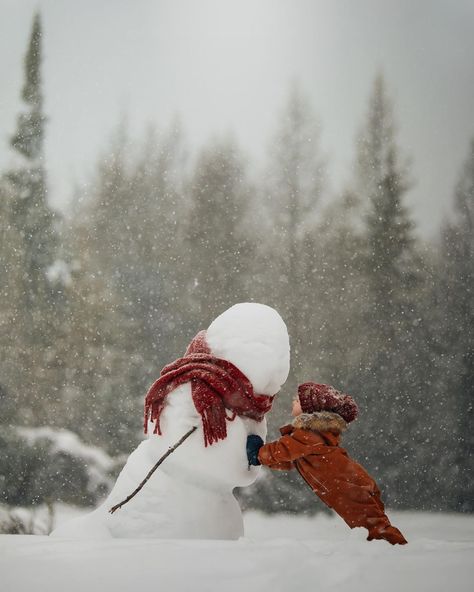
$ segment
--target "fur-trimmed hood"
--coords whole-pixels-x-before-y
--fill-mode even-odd
[[[303,413],[297,416],[292,423],[292,426],[297,429],[304,429],[319,432],[330,432],[337,435],[343,432],[347,427],[347,423],[341,416],[336,413],[327,411],[319,411],[321,412],[309,413]]]

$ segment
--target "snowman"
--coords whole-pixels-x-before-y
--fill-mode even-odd
[[[190,343],[184,357],[166,366],[147,394],[145,406],[145,430],[149,435],[129,457],[112,490],[104,503],[91,513],[71,521],[53,531],[52,536],[93,538],[114,537],[137,537],[203,539],[236,539],[243,535],[243,520],[239,505],[233,494],[233,488],[247,486],[255,481],[260,467],[248,465],[246,450],[247,435],[256,434],[265,440],[267,428],[265,414],[270,410],[273,398],[286,380],[289,370],[289,340],[286,326],[279,314],[271,307],[256,303],[241,303],[233,306],[216,318],[206,331],[201,331]],[[134,490],[155,463],[192,428],[196,428],[187,439],[166,458],[135,497],[113,514],[108,510],[121,502]]]

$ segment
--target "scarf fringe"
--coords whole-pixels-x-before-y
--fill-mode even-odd
[[[214,443],[220,440],[224,440],[227,436],[227,431],[226,422],[235,420],[236,414],[234,411],[230,417],[226,414],[222,415],[221,404],[209,406],[198,411],[202,421],[205,447]],[[148,421],[154,422],[153,434],[162,435],[160,424],[160,418],[162,409],[165,405],[155,405],[153,404],[146,407],[145,414],[144,430],[146,435],[148,432]]]
[[[162,435],[160,424],[160,418],[161,412],[164,406],[163,401],[154,401],[150,404],[145,404],[144,421],[144,433],[148,435],[148,422],[150,421],[154,423],[153,435],[154,434]]]
[[[200,414],[201,416],[203,427],[205,448],[206,447],[220,440],[224,440],[227,436],[226,418],[218,410],[215,406],[211,406],[202,410]]]

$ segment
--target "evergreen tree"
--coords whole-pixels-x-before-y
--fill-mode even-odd
[[[334,199],[325,209],[312,237],[317,243],[317,257],[313,264],[315,276],[313,280],[313,289],[316,302],[313,311],[313,329],[310,343],[314,352],[314,369],[312,373],[320,382],[332,384],[343,390],[349,388],[353,376],[358,374],[360,363],[364,350],[361,338],[365,332],[364,305],[367,295],[363,274],[364,264],[364,239],[356,223],[359,205],[359,201],[352,191],[347,190],[339,197]]]
[[[140,338],[139,324],[133,312],[134,303],[129,297],[125,271],[133,254],[134,239],[128,228],[128,214],[133,205],[133,194],[130,178],[129,142],[123,124],[117,132],[107,153],[101,156],[90,196],[78,197],[74,215],[69,222],[68,246],[74,265],[71,285],[67,291],[69,304],[67,331],[64,337],[68,372],[63,395],[65,405],[71,409],[63,425],[77,432],[86,442],[101,445],[114,454],[118,451],[128,452],[136,443],[140,430],[141,397],[145,388],[139,372],[145,365],[136,341]]]
[[[189,184],[187,221],[183,229],[184,244],[188,264],[186,268],[188,279],[187,289],[189,310],[194,321],[194,327],[203,327],[224,310],[236,302],[249,299],[249,285],[250,267],[254,249],[248,216],[249,201],[250,197],[244,162],[233,142],[225,140],[213,143],[203,149],[199,155]]]
[[[22,299],[23,284],[22,259],[22,242],[20,234],[10,222],[11,190],[0,177],[0,274],[3,280],[0,285],[0,377],[0,423],[5,425],[14,422],[19,402],[17,395],[19,385],[23,383],[19,370],[23,363],[27,365],[29,361],[26,350],[18,346],[24,343],[26,326],[21,315],[21,309],[19,305]],[[11,339],[14,334],[16,339]]]
[[[134,237],[136,259],[124,271],[135,305],[135,309],[144,331],[143,342],[148,344],[150,355],[150,367],[155,374],[167,362],[181,353],[187,345],[186,341],[195,328],[189,326],[189,314],[187,296],[181,288],[186,284],[187,254],[184,246],[185,240],[184,233],[187,222],[187,206],[185,192],[185,169],[187,156],[184,148],[182,128],[178,121],[174,121],[169,128],[159,133],[153,129],[149,130],[138,160],[131,174],[134,199],[133,206],[128,218],[130,230]]]
[[[319,128],[310,106],[298,88],[294,87],[290,94],[272,145],[265,192],[267,228],[264,229],[267,237],[263,259],[263,273],[267,290],[261,294],[266,301],[276,306],[287,324],[291,337],[292,359],[292,373],[286,387],[293,389],[296,385],[296,374],[301,374],[308,362],[312,364],[313,360],[307,360],[307,342],[311,343],[315,307],[318,307],[316,278],[319,264],[318,243],[316,239],[317,213],[324,182],[324,165],[319,146]],[[286,415],[287,400],[280,403]]]
[[[469,153],[455,192],[454,207],[454,217],[443,226],[440,266],[440,280],[437,291],[440,310],[438,344],[439,360],[442,370],[440,389],[438,395],[443,405],[442,410],[449,420],[444,422],[447,433],[446,440],[450,450],[454,448],[454,455],[450,455],[450,466],[445,467],[445,474],[450,476],[447,498],[451,508],[458,511],[474,511],[474,367],[474,337],[472,329],[474,325],[474,139],[469,146]]]
[[[400,164],[399,151],[395,141],[395,129],[390,101],[387,95],[383,75],[378,75],[375,81],[366,122],[359,138],[357,160],[358,169],[357,188],[360,198],[365,204],[365,229],[367,238],[366,271],[374,305],[379,313],[377,320],[384,324],[383,330],[387,329],[387,321],[390,316],[397,323],[402,312],[400,299],[407,293],[413,268],[410,264],[414,259],[414,226],[404,202],[404,197],[409,187],[406,168]],[[404,289],[396,289],[402,285]]]
[[[69,428],[89,444],[99,445],[114,455],[120,452],[129,452],[138,442],[141,431],[142,398],[144,389],[143,378],[144,360],[141,350],[135,350],[136,322],[128,317],[119,293],[111,285],[109,276],[98,269],[87,248],[88,235],[82,229],[74,228],[73,245],[77,250],[71,284],[68,288],[68,319],[61,344],[65,348],[64,359],[67,370],[61,399],[63,403],[61,427]]]
[[[409,186],[405,167],[400,164],[399,150],[396,144],[392,108],[385,89],[384,78],[380,75],[376,78],[370,102],[367,119],[358,144],[358,169],[357,190],[365,212],[363,218],[365,241],[363,273],[367,292],[364,302],[365,330],[365,360],[361,360],[360,373],[352,379],[349,385],[360,396],[364,414],[361,419],[360,430],[365,433],[363,446],[367,449],[368,437],[371,461],[375,472],[383,475],[382,481],[390,484],[388,499],[391,504],[404,504],[414,494],[419,496],[418,487],[412,478],[415,473],[420,484],[428,468],[417,463],[417,454],[424,441],[424,430],[420,428],[425,410],[427,359],[424,353],[425,329],[420,298],[423,264],[414,235],[414,226],[403,200]],[[409,467],[403,461],[402,448],[411,460]]]
[[[276,399],[269,420],[269,438],[278,436],[278,427],[288,421],[291,397],[296,390],[297,382],[316,378],[319,338],[318,320],[323,316],[320,295],[324,287],[317,281],[322,272],[321,245],[317,229],[318,208],[324,185],[325,168],[319,145],[319,126],[309,104],[297,86],[291,89],[271,146],[267,174],[261,190],[263,215],[259,231],[259,258],[254,272],[257,282],[258,298],[279,311],[288,327],[291,349],[291,373],[280,394]],[[316,512],[324,507],[309,490],[302,488],[299,476],[291,473],[282,475],[274,473],[259,481],[249,493],[242,492],[244,504],[248,504],[251,495],[256,507],[273,511],[301,511]]]
[[[65,396],[67,400],[73,400],[74,413],[69,414],[67,426],[80,433],[85,440],[105,446],[110,452],[129,451],[140,435],[144,394],[163,366],[183,351],[189,332],[181,329],[186,320],[183,291],[179,289],[183,264],[178,247],[182,239],[176,219],[182,218],[181,169],[182,148],[181,133],[176,125],[162,135],[151,130],[138,155],[122,122],[106,151],[101,157],[90,195],[81,197],[83,203],[77,205],[69,233],[72,258],[77,261],[70,294],[71,310],[67,342],[75,355],[68,357],[69,376]]]
[[[62,364],[60,354],[56,347],[63,300],[63,284],[57,272],[58,235],[56,228],[56,217],[47,202],[47,189],[44,159],[44,134],[45,120],[41,84],[41,50],[42,34],[39,14],[34,17],[33,25],[25,60],[25,80],[22,92],[24,107],[18,118],[17,128],[10,141],[15,155],[15,166],[4,175],[2,183],[5,187],[2,208],[2,232],[7,232],[12,243],[2,243],[2,259],[7,266],[2,296],[15,293],[14,310],[9,319],[14,325],[16,339],[16,372],[5,372],[7,392],[14,399],[19,421],[34,423],[57,420],[60,388],[62,380]],[[12,302],[5,307],[12,309]]]
[[[44,131],[46,119],[43,112],[43,99],[41,85],[41,51],[42,33],[40,16],[36,13],[24,63],[25,71],[25,80],[22,92],[22,98],[26,108],[18,117],[17,129],[11,139],[11,146],[19,156],[16,168],[9,172],[7,176],[13,188],[14,199],[11,205],[11,220],[24,240],[24,254],[25,294],[31,303],[35,304],[35,299],[47,296],[49,291],[47,272],[55,259],[57,247],[57,235],[55,227],[55,217],[47,202],[46,174],[44,164]]]

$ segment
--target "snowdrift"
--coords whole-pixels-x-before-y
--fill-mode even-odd
[[[2,592],[64,592],[124,592],[149,588],[169,591],[218,592],[269,592],[320,590],[324,592],[398,592],[402,591],[435,592],[453,588],[458,592],[471,591],[474,574],[474,516],[391,512],[392,519],[406,534],[410,544],[403,547],[392,547],[384,541],[365,542],[363,529],[349,530],[339,518],[320,515],[313,518],[280,516],[271,517],[250,513],[245,516],[246,537],[235,541],[110,539],[105,541],[56,539],[40,536],[0,536],[0,568]]]

